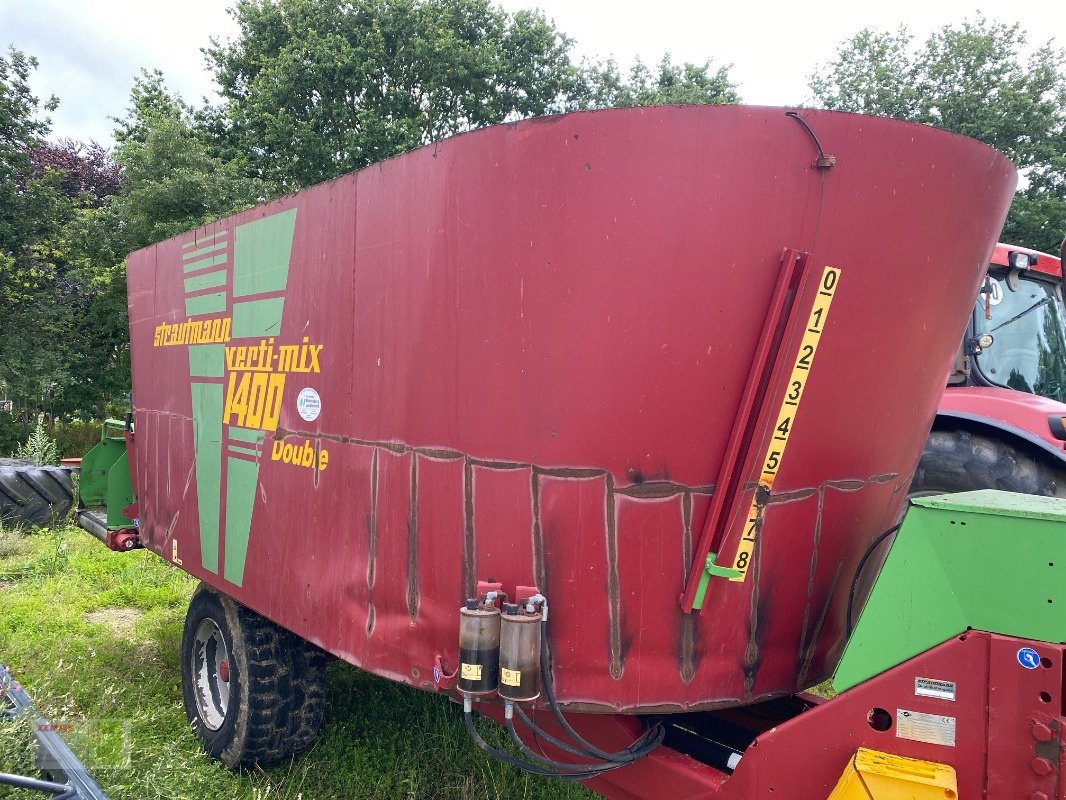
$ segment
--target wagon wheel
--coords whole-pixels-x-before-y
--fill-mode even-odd
[[[325,700],[325,655],[321,650],[206,585],[200,584],[189,603],[182,643],[182,688],[186,712],[194,730],[208,754],[232,768],[279,761],[309,748],[315,741],[323,719]]]

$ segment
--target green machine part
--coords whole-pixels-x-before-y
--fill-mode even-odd
[[[108,429],[124,428],[125,422],[110,419],[104,421],[100,443],[95,446],[82,458],[79,489],[82,504],[89,509],[104,509],[106,513],[107,528],[113,530],[136,528],[134,521],[124,514],[123,510],[135,501],[127,455],[125,436],[107,436]]]
[[[914,499],[846,647],[833,680],[835,690],[844,691],[963,632],[972,629],[1052,643],[1066,642],[1066,500],[989,490]]]

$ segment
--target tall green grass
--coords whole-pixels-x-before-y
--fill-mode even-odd
[[[147,551],[114,554],[75,527],[29,532],[0,528],[0,657],[32,695],[42,713],[55,722],[73,722],[79,731],[85,719],[111,732],[121,730],[128,749],[121,757],[109,749],[92,764],[93,749],[76,734],[66,738],[81,758],[89,758],[93,776],[114,800],[141,798],[247,798],[251,800],[310,800],[342,798],[429,800],[500,800],[593,798],[592,794],[578,785],[541,780],[485,757],[470,744],[457,709],[445,698],[393,684],[339,662],[331,664],[327,718],[321,739],[307,755],[269,769],[233,773],[205,756],[187,724],[182,704],[179,649],[186,605],[196,581]],[[26,769],[25,732],[7,728],[0,735],[0,772]],[[485,722],[483,735],[500,745],[499,730]]]

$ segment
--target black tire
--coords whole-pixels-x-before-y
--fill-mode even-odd
[[[202,582],[191,597],[182,640],[182,692],[187,715],[206,752],[230,768],[277,762],[308,749],[316,740],[324,715],[326,687],[325,652],[266,619]],[[210,629],[212,622],[221,636],[228,659],[224,683],[227,702],[217,703],[222,693],[210,687],[210,661],[218,656],[218,639],[208,639],[209,647],[197,645],[197,631]],[[215,683],[221,686],[221,669],[215,671]]]
[[[910,489],[911,496],[983,489],[992,489],[1046,496],[1066,496],[1066,470],[1055,469],[1026,452],[998,439],[965,430],[933,430],[927,440]]]
[[[74,490],[70,469],[61,467],[51,466],[40,467],[25,463],[0,465],[0,521],[11,523],[17,522],[44,527],[63,518],[69,512],[73,502]]]

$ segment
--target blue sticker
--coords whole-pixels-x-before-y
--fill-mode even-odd
[[[440,683],[442,675],[441,674],[441,669],[439,665],[434,665],[433,672],[434,682],[438,684]]]
[[[1025,668],[1030,670],[1035,669],[1040,666],[1040,656],[1034,649],[1026,647],[1020,649],[1017,654],[1017,659],[1020,665]]]

